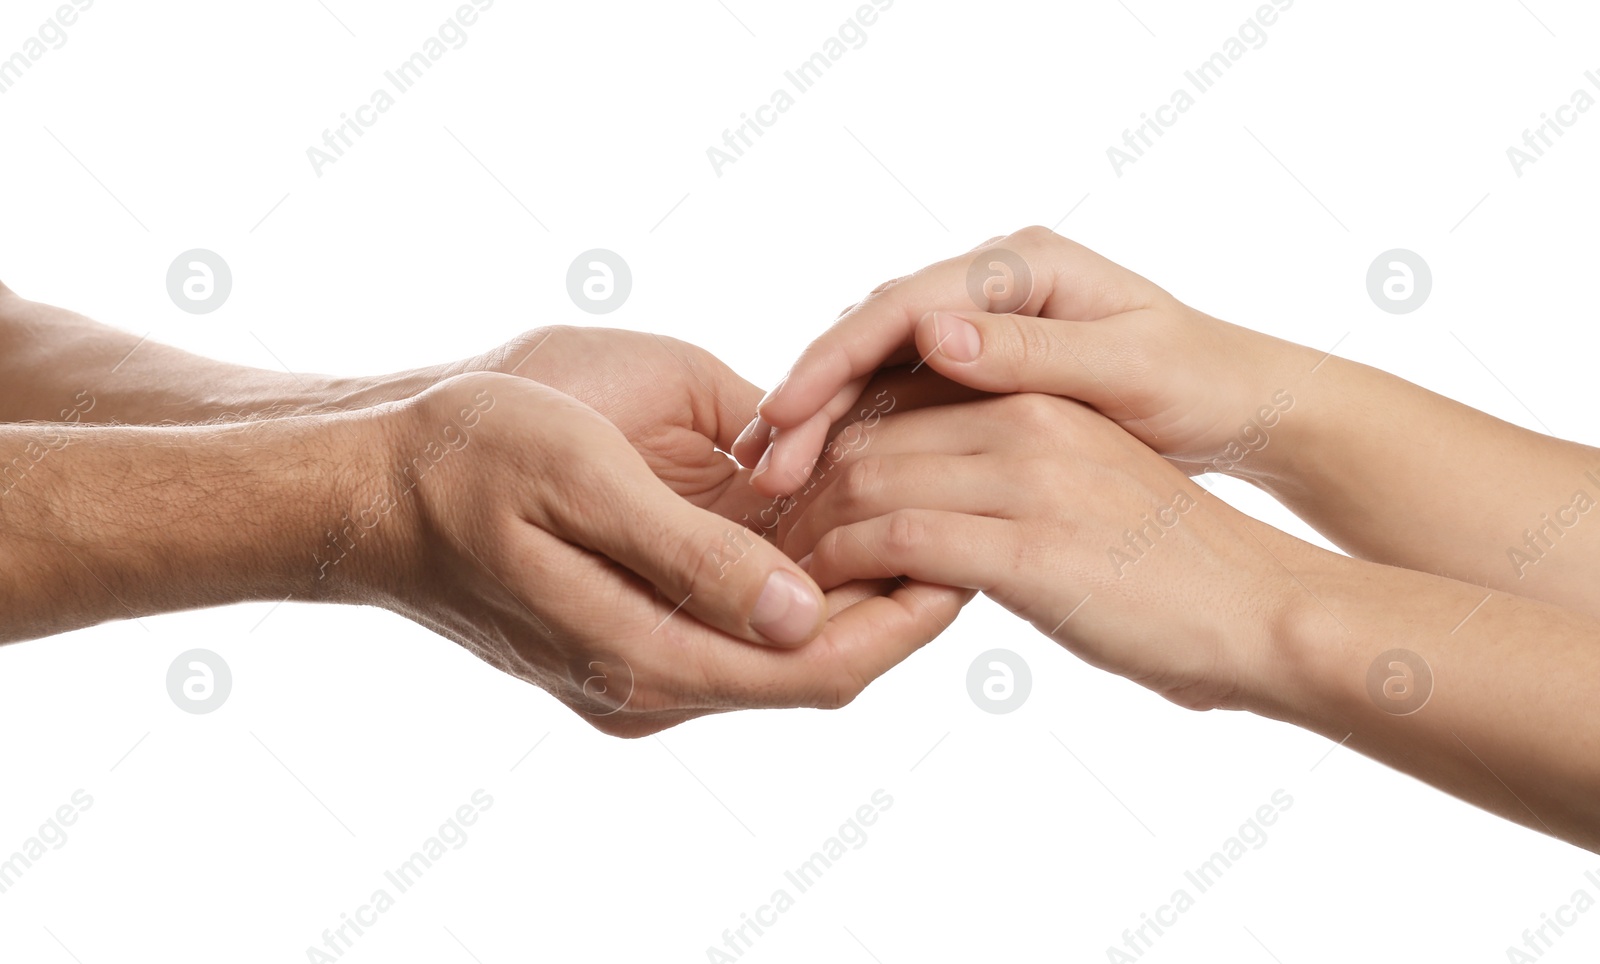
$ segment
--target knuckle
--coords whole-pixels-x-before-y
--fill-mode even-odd
[[[715,533],[698,530],[691,534],[680,537],[667,556],[672,572],[677,574],[682,592],[687,596],[708,597],[730,568],[729,561],[731,554],[729,550],[730,532]],[[668,605],[678,605],[683,599],[668,600]]]
[[[840,499],[845,506],[851,508],[860,508],[871,503],[879,490],[883,471],[882,458],[875,456],[867,456],[847,465],[839,481]]]
[[[865,690],[866,682],[857,675],[847,670],[840,670],[834,674],[820,694],[817,703],[817,708],[828,710],[839,710],[851,704]]]
[[[1007,424],[1014,426],[1023,433],[1042,434],[1054,429],[1059,420],[1059,403],[1050,397],[1035,393],[1020,393],[1007,396],[1000,400],[1002,415]]]
[[[548,339],[569,335],[575,330],[572,326],[562,325],[548,325],[529,329],[514,337],[503,346],[500,364],[496,369],[508,373],[523,362]]]
[[[887,529],[885,535],[885,548],[892,554],[899,557],[915,552],[924,544],[927,536],[927,525],[923,515],[911,510],[898,510],[889,516]]]
[[[897,276],[879,284],[869,292],[869,297],[878,295],[888,290],[903,280],[903,276]]]
[[[842,540],[848,538],[842,528],[833,528],[817,540],[812,550],[814,571],[818,566],[827,563],[833,563],[842,559],[841,548],[843,544]]]
[[[1056,363],[1058,345],[1052,333],[1043,325],[1032,319],[1025,320],[1014,316],[1009,319],[1009,341],[1016,375],[1019,379],[1044,370]]]
[[[1012,234],[1011,238],[1017,241],[1032,244],[1042,245],[1055,240],[1058,236],[1052,229],[1036,224],[1032,224],[1019,229]]]

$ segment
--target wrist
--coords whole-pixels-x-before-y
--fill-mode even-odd
[[[411,611],[419,593],[436,589],[428,564],[451,539],[445,535],[463,504],[449,494],[457,490],[467,457],[461,453],[485,432],[484,414],[496,405],[497,374],[448,377],[442,385],[431,382],[393,402],[370,401],[371,407],[345,417],[352,430],[346,445],[353,450],[344,512],[321,540],[314,575],[323,591],[403,612]],[[374,387],[380,393],[405,390],[400,380],[391,378]],[[535,444],[524,435],[519,444]]]
[[[355,411],[415,398],[448,376],[450,372],[442,368],[427,368],[382,375],[336,378],[329,379],[315,387],[301,399],[308,410],[325,411]]]
[[[1328,384],[1338,379],[1328,368],[1339,360],[1310,348],[1219,321],[1236,343],[1225,353],[1244,359],[1242,384],[1250,386],[1237,400],[1239,427],[1210,464],[1213,470],[1263,487],[1302,475],[1307,453],[1317,451],[1328,419],[1349,418],[1349,410],[1333,411],[1339,404],[1339,388]]]
[[[341,468],[334,483],[336,494],[309,543],[303,549],[304,575],[310,596],[319,601],[366,604],[390,608],[414,589],[413,569],[420,555],[419,514],[415,492],[416,468],[404,454],[414,448],[418,419],[415,402],[403,397],[399,402],[370,402],[340,414],[315,417],[327,422],[328,444]]]
[[[1261,619],[1263,643],[1240,695],[1241,709],[1318,731],[1333,709],[1361,700],[1358,675],[1345,671],[1355,662],[1353,628],[1356,609],[1369,601],[1376,565],[1321,549],[1282,533],[1267,545],[1282,567],[1281,591]]]
[[[1230,674],[1230,698],[1224,708],[1244,710],[1271,718],[1304,723],[1296,716],[1313,696],[1311,682],[1321,677],[1322,662],[1339,624],[1324,605],[1331,585],[1345,577],[1344,564],[1357,562],[1344,556],[1328,552],[1252,518],[1243,516],[1240,521],[1250,554],[1260,565],[1238,567],[1248,582],[1226,593],[1236,602],[1226,609],[1234,615],[1222,636],[1231,643],[1231,658],[1224,663]]]

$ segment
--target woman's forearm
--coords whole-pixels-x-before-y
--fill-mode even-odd
[[[1275,426],[1261,428],[1261,449],[1242,460],[1234,472],[1262,487],[1344,550],[1359,558],[1423,571],[1600,615],[1600,532],[1600,450],[1522,429],[1376,369],[1328,356],[1292,384],[1293,405],[1277,417]]]
[[[1257,712],[1309,728],[1496,814],[1600,853],[1600,719],[1591,710],[1600,681],[1600,620],[1551,605],[1430,575],[1352,560],[1306,545],[1262,526],[1261,533],[1304,589],[1278,636],[1279,644],[1247,704]]]

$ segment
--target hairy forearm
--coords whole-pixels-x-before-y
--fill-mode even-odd
[[[1600,676],[1600,621],[1584,614],[1426,574],[1347,559],[1283,537],[1274,548],[1302,588],[1267,663],[1267,685],[1255,687],[1246,704],[1262,714],[1302,725],[1496,814],[1600,853],[1600,720],[1590,711]]]
[[[1236,472],[1269,492],[1340,547],[1359,558],[1438,574],[1600,615],[1600,586],[1591,575],[1600,568],[1600,511],[1589,511],[1600,505],[1600,450],[1522,429],[1376,369],[1329,356],[1293,385],[1294,404],[1264,433],[1264,448],[1241,462]]]
[[[352,508],[359,480],[380,474],[379,417],[369,414],[276,419],[235,425],[154,428],[50,425],[0,426],[0,572],[0,642],[32,638],[112,620],[248,600],[294,598],[360,602],[359,562],[328,575],[319,569],[315,556]]]
[[[326,412],[361,403],[370,392],[368,380],[253,368],[208,359],[97,322],[67,310],[22,299],[0,285],[0,422],[33,421],[151,425]],[[389,392],[382,401],[417,391],[432,381],[418,381],[416,386]]]

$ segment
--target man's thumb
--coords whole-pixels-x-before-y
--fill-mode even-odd
[[[819,634],[828,615],[825,597],[809,576],[777,548],[743,526],[686,502],[652,475],[632,489],[629,512],[599,525],[583,525],[582,541],[656,586],[671,609],[662,624],[686,614],[725,632],[753,642],[782,646],[798,646]]]

